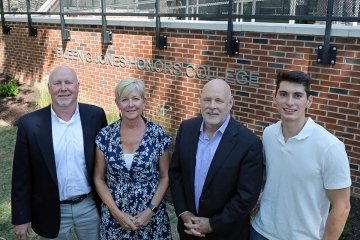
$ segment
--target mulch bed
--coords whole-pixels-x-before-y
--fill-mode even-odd
[[[21,83],[19,87],[19,94],[14,97],[0,97],[0,119],[3,124],[12,125],[16,125],[17,119],[26,113],[30,112],[36,109],[36,100],[38,96],[38,92],[37,88],[26,83]],[[4,79],[1,79],[2,75],[0,75],[0,82],[5,81]]]
[[[20,90],[18,95],[15,97],[0,97],[0,124],[12,125],[16,125],[17,119],[26,113],[30,112],[36,109],[36,99],[38,95],[38,89],[31,84],[26,83],[22,83],[19,87]],[[348,235],[344,236],[342,240],[360,240],[360,198],[351,197],[351,202],[352,208],[350,213],[349,222],[347,229]],[[3,81],[3,76],[0,75],[0,81]]]

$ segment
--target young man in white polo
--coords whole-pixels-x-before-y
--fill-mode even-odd
[[[274,101],[279,112],[281,120],[265,129],[263,135],[263,140],[266,169],[266,182],[263,195],[260,204],[260,208],[252,224],[250,240],[278,239],[289,240],[338,239],[341,234],[350,210],[350,188],[351,184],[350,171],[347,154],[343,143],[325,129],[306,116],[306,109],[311,106],[313,98],[310,94],[310,76],[300,71],[280,72],[277,77]],[[329,213],[330,203],[331,209]]]

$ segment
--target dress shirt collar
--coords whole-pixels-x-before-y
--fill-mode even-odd
[[[74,113],[69,121],[65,121],[59,117],[56,113],[53,108],[53,106],[51,103],[51,114],[54,118],[55,119],[61,124],[61,123],[66,124],[72,123],[74,120],[80,117],[79,112],[79,106],[77,103],[76,109]]]
[[[229,114],[224,122],[221,126],[214,134],[214,136],[217,132],[221,132],[219,133],[224,134],[225,131],[227,126],[228,126],[230,119],[230,114]],[[199,135],[203,135],[205,132],[204,125],[204,121],[203,119],[201,126],[200,125],[200,130],[201,134]]]

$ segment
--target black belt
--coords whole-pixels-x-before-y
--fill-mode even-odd
[[[60,204],[75,204],[79,203],[88,197],[90,193],[86,194],[85,194],[77,196],[67,200],[60,201]]]

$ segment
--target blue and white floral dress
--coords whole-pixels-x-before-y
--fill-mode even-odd
[[[166,135],[163,129],[159,126],[151,122],[146,120],[146,128],[145,133],[139,147],[135,152],[131,168],[128,170],[125,163],[121,142],[120,130],[121,120],[119,120],[102,129],[96,137],[96,144],[103,153],[105,157],[106,166],[105,181],[119,209],[133,216],[146,209],[154,195],[159,183],[159,178],[158,161],[168,147],[171,141],[170,136]],[[151,219],[148,225],[135,231],[129,231],[123,228],[112,216],[107,206],[103,203],[101,208],[100,239],[110,239],[115,240],[119,239],[138,240],[172,239],[170,229],[169,219],[166,210],[164,202],[159,205],[159,210]]]

